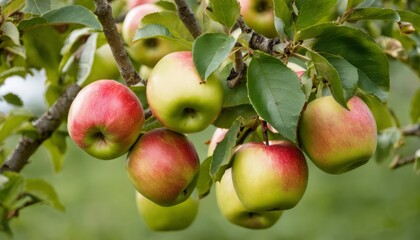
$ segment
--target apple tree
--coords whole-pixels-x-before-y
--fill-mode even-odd
[[[407,154],[399,151],[407,139],[420,137],[420,88],[410,101],[410,125],[402,126],[397,116],[387,103],[390,86],[390,61],[398,61],[410,67],[420,78],[420,6],[417,0],[273,0],[162,0],[158,1],[86,0],[1,0],[0,5],[0,83],[13,76],[25,77],[38,70],[45,71],[45,100],[49,109],[39,116],[29,110],[18,95],[10,92],[0,96],[1,100],[13,106],[12,111],[0,114],[0,230],[12,234],[10,223],[21,210],[43,202],[61,211],[64,207],[51,184],[44,179],[27,178],[21,172],[39,148],[47,149],[55,171],[62,171],[68,137],[89,154],[101,159],[112,159],[127,154],[127,171],[138,192],[139,207],[151,229],[159,230],[185,229],[194,220],[199,203],[189,195],[196,190],[200,199],[207,196],[215,184],[218,203],[223,214],[232,223],[248,228],[266,228],[272,226],[284,211],[296,205],[304,193],[308,179],[307,166],[311,162],[328,173],[340,174],[361,166],[370,159],[380,162],[389,162],[389,169],[412,165],[416,173],[420,173],[420,148]],[[202,131],[211,125],[223,133],[211,140],[208,158],[199,160],[186,134]],[[183,213],[189,207],[193,208],[180,226],[171,221],[161,223],[146,219],[152,214],[166,216]],[[277,194],[255,201],[254,195],[267,188]],[[253,185],[254,179],[263,179],[268,185]],[[110,82],[108,87],[98,87],[104,78]],[[127,97],[142,105],[135,107],[128,103]],[[293,190],[276,189],[275,185],[283,185]],[[18,137],[15,146],[9,145]]]

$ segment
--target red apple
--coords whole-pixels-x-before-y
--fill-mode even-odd
[[[369,160],[376,150],[377,136],[377,132],[375,120],[367,105],[358,97],[351,98],[347,104],[349,109],[346,109],[336,102],[332,96],[326,96],[317,99],[309,103],[303,113],[299,129],[300,141],[304,150],[315,165],[322,170],[328,173],[335,174],[343,173],[365,164]]]
[[[144,196],[157,204],[164,206],[171,206],[183,202],[190,196],[196,185],[200,164],[198,155],[193,144],[189,141],[185,135],[175,132],[165,128],[157,128],[149,131],[139,138],[128,154],[126,166],[129,178],[137,190]]]
[[[300,149],[288,141],[271,141],[269,145],[261,143],[253,142],[247,143],[239,146],[234,153],[232,167],[232,176],[234,187],[238,196],[244,207],[251,211],[256,212],[276,210],[285,210],[294,207],[301,199],[306,189],[308,178],[308,167],[304,156]]]
[[[238,0],[240,7],[240,12],[244,20],[247,25],[258,33],[267,37],[275,37],[278,35],[274,24],[274,13],[272,0]]]
[[[144,114],[142,104],[134,93],[126,86],[114,80],[98,80],[84,87],[78,94],[72,103],[69,111],[67,124],[70,137],[77,145],[93,156],[100,159],[113,159],[125,154],[134,143],[140,134],[144,121]]]

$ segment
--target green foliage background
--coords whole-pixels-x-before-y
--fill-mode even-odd
[[[92,158],[74,145],[71,140],[67,139],[69,148],[66,154],[63,170],[56,174],[45,151],[40,149],[32,158],[32,162],[21,173],[26,177],[37,177],[44,178],[54,186],[63,204],[66,208],[65,212],[59,212],[48,206],[41,205],[25,209],[20,212],[20,217],[13,220],[11,226],[16,240],[67,240],[99,239],[103,240],[124,239],[287,239],[414,239],[420,235],[418,223],[420,219],[420,179],[414,172],[411,165],[392,171],[387,168],[388,161],[380,164],[373,161],[362,167],[342,175],[329,175],[322,172],[309,162],[310,171],[308,188],[301,202],[294,208],[285,212],[277,224],[267,230],[248,230],[231,224],[221,216],[216,204],[213,188],[208,197],[202,200],[198,216],[192,226],[186,230],[178,232],[158,233],[149,230],[137,212],[134,199],[134,189],[128,179],[125,170],[125,161],[124,157],[110,161],[103,161]],[[416,88],[420,85],[420,81],[413,72],[400,63],[391,62],[391,87],[389,103],[401,120],[401,126],[409,123],[409,104]],[[204,160],[207,149],[204,143],[209,139],[214,128],[210,128],[201,133],[189,136],[195,144],[200,155],[200,159]],[[416,149],[420,144],[418,139],[407,143],[401,151]],[[0,240],[9,238],[0,233]]]

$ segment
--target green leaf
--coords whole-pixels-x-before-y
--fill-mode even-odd
[[[420,89],[417,89],[416,93],[415,93],[411,102],[410,115],[412,123],[420,123]]]
[[[77,68],[77,76],[76,80],[77,82],[80,86],[84,85],[84,84],[91,72],[92,67],[95,55],[95,50],[97,49],[97,45],[98,33],[94,33],[89,36],[89,37],[84,45],[83,50],[80,56],[80,58],[77,62],[78,67]]]
[[[329,85],[332,95],[337,102],[344,107],[347,108],[347,100],[349,99],[344,99],[344,94],[342,86],[340,79],[340,77],[337,71],[328,61],[328,60],[319,54],[313,51],[308,50],[315,67],[318,77],[321,77],[329,82]]]
[[[377,162],[382,162],[387,161],[391,158],[392,158],[395,152],[395,149],[400,145],[401,139],[402,136],[400,130],[397,128],[393,127],[384,130],[380,133],[378,134],[377,141],[377,146],[376,151],[374,157]]]
[[[418,33],[420,30],[420,15],[414,12],[399,10],[398,13],[400,15],[402,23],[403,22],[410,22],[414,27],[417,31]]]
[[[133,39],[133,41],[136,41],[141,39],[145,39],[157,37],[165,38],[170,40],[179,45],[183,46],[188,49],[191,49],[192,45],[192,43],[191,42],[181,38],[177,38],[173,36],[169,30],[165,27],[161,25],[157,24],[147,24],[147,25],[137,30]]]
[[[223,140],[217,144],[213,154],[212,159],[210,166],[210,174],[214,181],[220,181],[221,177],[223,176],[224,172],[228,167],[230,163],[233,153],[233,148],[236,146],[237,136],[239,132],[241,124],[241,120],[237,119],[232,125],[227,132]]]
[[[57,172],[61,170],[64,162],[64,155],[67,149],[66,140],[67,135],[61,132],[56,131],[52,135],[52,136],[45,141],[43,142],[43,146],[47,151],[49,154],[53,164],[55,172],[56,171]]]
[[[8,1],[4,6],[1,6],[1,12],[5,20],[6,19],[9,17],[9,16],[18,11],[25,6],[25,0],[10,0],[12,1]]]
[[[26,13],[29,13],[35,15],[41,15],[51,10],[52,10],[52,5],[51,0],[41,0],[43,1],[37,0],[26,0],[25,8],[22,10]]]
[[[357,8],[352,11],[350,15],[347,19],[347,21],[369,20],[378,20],[389,21],[393,21],[397,22],[400,21],[400,17],[398,13],[394,10],[393,9],[377,8]]]
[[[211,0],[210,2],[212,11],[210,13],[213,19],[221,24],[226,26],[230,29],[233,27],[237,20],[240,15],[240,8],[239,3],[235,0]]]
[[[353,0],[353,2],[357,3],[356,6],[358,8],[363,8],[371,6],[374,2],[375,3],[376,0]]]
[[[296,74],[279,60],[273,57],[263,53],[259,53],[258,56],[254,55],[249,66],[247,73],[248,94],[252,105],[258,114],[260,116],[269,123],[285,137],[293,142],[297,141],[296,134],[300,113],[305,103],[305,95],[301,88],[302,87]]]
[[[206,80],[225,60],[229,55],[236,42],[235,38],[231,36],[221,33],[206,33],[197,38],[193,44],[193,59],[198,72],[202,79]]]
[[[173,36],[176,38],[187,40],[192,42],[194,39],[191,34],[185,26],[178,16],[176,12],[170,11],[160,11],[162,12],[158,12],[146,15],[142,20],[141,23],[144,24],[157,24],[162,26],[166,28],[171,34]]]
[[[13,23],[9,22],[5,22],[1,27],[1,30],[3,34],[10,38],[15,45],[20,46],[20,36],[19,31],[15,25]]]
[[[296,25],[297,30],[300,30],[322,22],[329,19],[327,17],[329,16],[332,10],[336,4],[336,1],[326,0],[300,0],[301,4],[298,8],[299,13],[297,18]]]
[[[200,168],[200,172],[196,188],[198,192],[199,198],[200,199],[201,199],[207,196],[210,192],[211,187],[213,183],[212,177],[210,175],[210,165],[212,161],[212,157],[208,157],[201,163]]]
[[[39,200],[49,205],[58,210],[63,211],[64,211],[64,207],[59,200],[58,196],[54,189],[49,183],[42,179],[27,179],[25,182],[25,192],[26,192],[34,196]]]
[[[12,67],[12,68],[2,71],[0,71],[0,84],[4,82],[5,80],[11,76],[17,75],[19,76],[23,76],[27,73],[27,69],[23,67]]]
[[[230,128],[231,126],[234,122],[239,117],[243,118],[244,120],[249,119],[256,119],[258,118],[257,114],[251,104],[241,104],[243,105],[238,105],[230,107],[223,107],[218,117],[213,123],[213,125],[219,128]]]
[[[281,33],[282,33],[281,36],[285,34],[285,35],[289,36],[289,38],[293,39],[293,32],[294,22],[293,20],[294,14],[291,0],[279,0],[277,1],[273,1],[274,10],[275,18],[276,16],[275,22],[275,26],[277,31]]]
[[[8,93],[4,95],[3,94],[3,99],[8,103],[19,107],[23,106],[23,102],[19,96],[13,93]]]
[[[15,202],[23,191],[24,187],[24,181],[23,177],[19,174],[14,172],[4,172],[2,175],[8,179],[3,185],[0,189],[0,205],[7,209],[12,209]]]
[[[376,42],[365,33],[360,30],[345,26],[339,26],[335,24],[329,23],[327,24],[320,24],[300,31],[297,35],[297,40],[316,38],[312,49],[318,52],[325,52],[340,56],[358,69],[358,86],[365,91],[373,94],[379,98],[382,102],[386,102],[388,96],[389,86],[389,65],[388,58]]]
[[[52,10],[42,15],[42,18],[46,19],[48,23],[53,24],[61,23],[65,23],[80,24],[91,28],[97,30],[102,30],[102,26],[99,21],[93,13],[88,9],[82,6],[74,5],[70,5],[68,6],[62,7],[58,9]]]
[[[0,142],[2,142],[8,137],[18,130],[21,125],[33,117],[32,113],[31,113],[26,110],[22,109],[17,109],[12,111],[11,111],[0,125]]]

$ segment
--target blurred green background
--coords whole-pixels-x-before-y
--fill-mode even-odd
[[[194,223],[187,230],[176,232],[158,233],[148,230],[138,213],[135,205],[134,190],[126,175],[124,157],[110,161],[103,161],[92,158],[77,148],[68,140],[69,149],[66,155],[63,170],[55,174],[47,154],[41,149],[31,158],[32,162],[23,170],[24,177],[44,178],[54,185],[61,201],[67,207],[64,213],[43,205],[28,208],[20,212],[20,217],[12,221],[13,239],[32,240],[70,240],[99,239],[103,240],[160,239],[324,239],[420,239],[420,176],[416,175],[411,165],[393,171],[388,169],[389,161],[379,164],[373,161],[353,171],[340,175],[331,175],[321,172],[309,161],[310,174],[307,190],[301,202],[294,208],[285,212],[279,221],[268,230],[248,230],[231,224],[223,218],[217,207],[213,189],[209,196],[201,201],[199,213]],[[416,75],[400,63],[391,62],[392,84],[389,104],[400,118],[402,125],[408,124],[409,104],[412,95],[420,84]],[[203,161],[207,150],[204,143],[209,139],[214,128],[209,128],[203,133],[190,135]],[[419,139],[409,142],[403,151],[412,151],[420,146]],[[8,239],[6,235],[0,234],[0,239]]]

